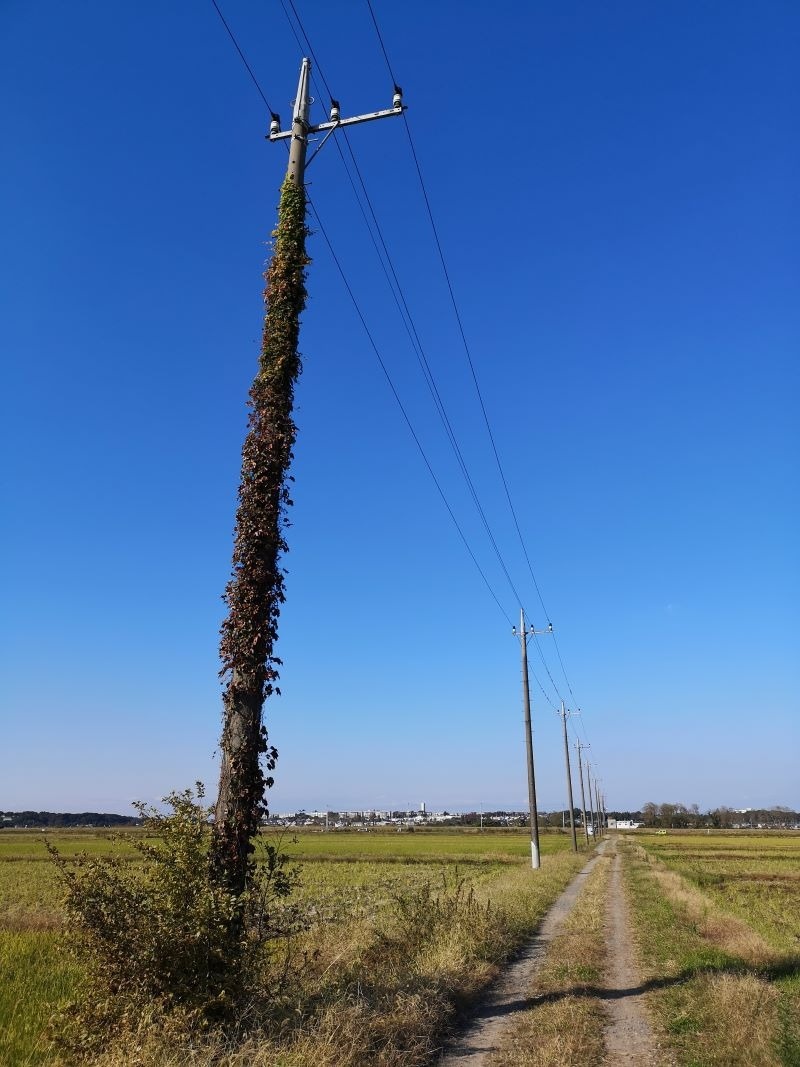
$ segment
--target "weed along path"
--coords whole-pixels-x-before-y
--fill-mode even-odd
[[[520,955],[501,975],[478,1004],[467,1028],[450,1043],[438,1061],[438,1067],[489,1067],[491,1055],[498,1050],[512,1018],[515,1014],[530,1007],[529,988],[546,955],[547,949],[572,909],[587,879],[607,845],[604,841],[598,848],[596,853],[556,900],[546,915],[536,935]]]
[[[604,1035],[606,1053],[603,1062],[606,1067],[656,1067],[663,1062],[659,1055],[645,1008],[641,978],[633,946],[628,901],[622,882],[621,855],[615,846],[607,902],[607,952],[606,991],[601,1001],[608,1021]]]

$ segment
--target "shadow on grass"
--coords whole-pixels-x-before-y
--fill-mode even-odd
[[[469,1021],[492,1017],[501,1017],[550,1003],[556,1003],[569,997],[610,1000],[618,1000],[682,984],[700,976],[720,975],[724,974],[739,977],[750,975],[764,980],[773,981],[788,978],[800,978],[800,956],[794,956],[770,965],[759,967],[750,966],[735,960],[714,964],[705,963],[685,968],[678,974],[670,977],[654,978],[633,987],[618,989],[610,989],[599,986],[581,984],[568,989],[545,993],[500,1004],[492,1002],[490,989],[489,999],[469,1015]]]

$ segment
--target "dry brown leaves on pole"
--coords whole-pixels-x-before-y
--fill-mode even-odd
[[[262,715],[264,702],[275,690],[280,662],[274,654],[280,608],[285,598],[281,555],[287,548],[284,533],[291,501],[288,484],[296,432],[292,415],[295,383],[302,367],[298,351],[299,319],[306,302],[306,200],[304,190],[287,177],[282,188],[273,252],[266,274],[264,331],[259,370],[250,391],[249,429],[243,448],[232,574],[224,596],[229,612],[222,626],[220,651],[225,682],[219,794],[215,811],[213,867],[232,892],[242,893],[247,884],[255,835],[265,809],[265,792],[273,783],[264,773],[274,768],[277,752],[269,743]]]

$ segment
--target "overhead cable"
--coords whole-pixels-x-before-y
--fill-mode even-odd
[[[509,486],[499,454],[478,379],[446,261],[408,119],[404,112],[403,118],[411,152],[435,242],[469,367],[495,460],[518,537],[535,590],[547,622],[551,622],[537,581],[512,499]],[[391,80],[396,84],[396,79],[371,1],[366,0],[367,5]],[[570,694],[574,697],[557,642],[553,633],[555,647]],[[540,649],[540,655],[552,685],[561,700],[561,694]]]
[[[308,196],[308,203],[314,214],[318,225],[364,329],[376,357],[431,477],[465,547],[487,589],[509,626],[513,625],[479,563],[450,505],[410,419],[373,337],[325,228],[318,210]],[[215,0],[211,0],[254,84],[269,111],[273,113],[260,86],[233,33],[224,18]],[[306,36],[309,50],[313,52]],[[289,0],[296,17],[296,10]],[[298,16],[298,23],[302,26]]]

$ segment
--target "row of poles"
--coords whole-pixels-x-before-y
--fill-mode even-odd
[[[536,631],[533,626],[526,627],[524,609],[520,609],[519,635],[522,660],[522,681],[530,822],[531,844],[531,864],[533,869],[538,869],[541,865],[536,796],[527,647],[529,637],[552,633],[552,625],[543,631]],[[590,762],[586,761],[586,779],[589,797],[589,806],[587,819],[586,790],[584,782],[582,751],[590,746],[576,740],[581,797],[582,820],[586,844],[589,845],[589,825],[596,840],[605,833],[606,819],[604,800],[600,793],[597,778],[592,778]],[[559,713],[562,723],[572,851],[578,851],[575,823],[573,793],[567,725],[567,720],[571,713],[562,701]]]

